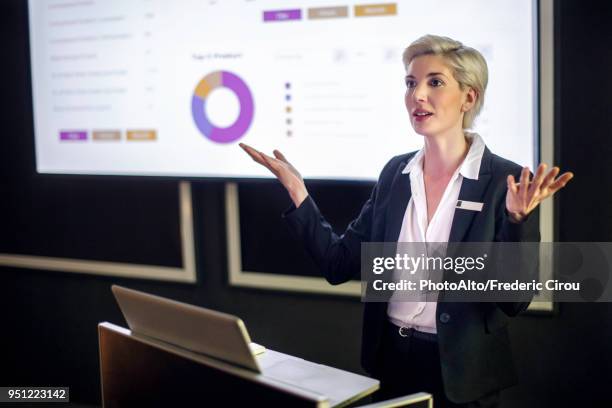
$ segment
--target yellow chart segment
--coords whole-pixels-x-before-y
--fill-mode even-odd
[[[208,75],[199,83],[195,91],[195,95],[199,96],[200,98],[205,99],[212,90],[222,85],[222,81],[221,72],[216,72]]]

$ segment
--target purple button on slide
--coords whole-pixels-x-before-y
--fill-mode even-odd
[[[263,16],[264,22],[288,21],[291,20],[301,20],[301,9],[291,9],[289,10],[282,10],[264,11]]]
[[[76,141],[80,141],[87,140],[87,131],[75,130],[71,130],[73,131],[60,131],[60,140],[65,141],[73,140]]]

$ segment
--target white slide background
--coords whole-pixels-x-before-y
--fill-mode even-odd
[[[375,180],[383,166],[392,156],[421,148],[423,138],[412,131],[404,105],[404,70],[401,60],[402,50],[413,40],[426,33],[449,36],[480,50],[487,60],[490,76],[485,105],[474,130],[480,133],[493,152],[533,169],[537,137],[537,33],[535,0],[470,0],[396,1],[397,15],[357,17],[353,7],[364,2],[346,1],[341,3],[313,0],[298,2],[255,0],[29,0],[29,12],[37,170],[42,173],[133,175],[240,178],[269,177],[267,171],[251,161],[237,144],[242,141],[264,150],[281,149],[307,179]],[[220,144],[205,137],[194,124],[190,103],[196,86],[208,73],[221,70],[234,72],[248,85],[254,100],[254,117],[246,133],[232,143]],[[241,110],[235,94],[226,88],[217,88],[207,98],[206,113],[212,123],[222,127],[232,124]],[[348,6],[347,18],[308,19],[309,7]],[[264,23],[263,11],[301,9],[301,20]],[[126,138],[128,130],[155,130],[156,140],[133,141]],[[60,131],[81,130],[87,133],[86,141],[60,140]],[[93,131],[119,131],[119,140],[93,140]]]

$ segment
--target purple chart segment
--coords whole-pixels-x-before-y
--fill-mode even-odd
[[[213,127],[204,114],[206,104],[206,100],[194,94],[192,98],[192,115],[196,125],[202,134],[206,136],[211,134]]]

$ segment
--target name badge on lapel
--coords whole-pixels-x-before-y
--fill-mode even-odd
[[[463,200],[458,200],[457,203],[456,208],[473,211],[478,211],[478,212],[482,211],[483,205],[483,203],[469,201]]]

